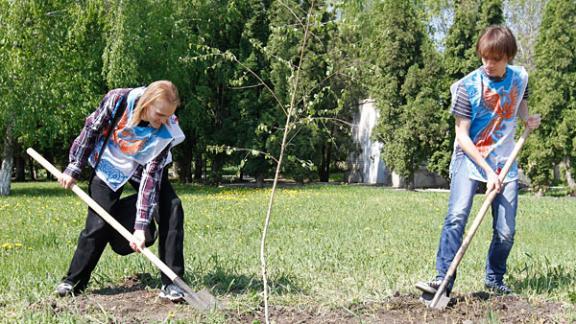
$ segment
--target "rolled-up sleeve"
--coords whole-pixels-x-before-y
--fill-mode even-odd
[[[170,145],[165,149],[153,160],[144,166],[140,183],[137,204],[137,212],[134,230],[143,230],[147,228],[152,219],[152,216],[158,204],[164,166],[167,159],[170,148]]]

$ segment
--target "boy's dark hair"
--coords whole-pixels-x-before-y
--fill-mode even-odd
[[[491,58],[496,57],[502,57],[505,55],[510,62],[514,58],[517,52],[517,45],[516,40],[512,32],[508,27],[496,25],[493,25],[488,27],[483,31],[476,44],[476,52],[479,57],[487,57]]]

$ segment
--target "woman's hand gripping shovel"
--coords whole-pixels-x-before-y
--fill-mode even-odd
[[[147,248],[142,248],[141,253],[146,257],[178,286],[185,292],[184,299],[191,305],[197,309],[203,311],[208,311],[220,308],[214,296],[205,289],[199,292],[193,292],[190,287],[153,253]],[[132,234],[127,230],[115,219],[78,186],[74,185],[71,189],[75,193],[91,208],[126,239],[130,242],[137,242]],[[27,153],[52,174],[57,178],[61,177],[62,173],[33,149],[28,147]]]
[[[444,279],[439,287],[436,291],[431,301],[426,305],[430,308],[442,310],[447,306],[450,300],[446,293],[446,287],[452,279],[460,262],[479,227],[489,207],[497,194],[498,193],[492,189],[487,195],[487,196],[467,234],[461,246],[457,252],[448,270]],[[503,181],[530,133],[530,129],[526,128],[515,146],[507,162],[504,166],[499,175],[500,180]],[[431,291],[424,291],[424,294],[433,294]]]

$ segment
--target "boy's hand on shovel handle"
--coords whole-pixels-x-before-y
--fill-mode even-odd
[[[135,230],[133,234],[134,237],[136,242],[130,242],[130,247],[135,251],[139,253],[140,253],[143,248],[144,250],[145,244],[145,234],[144,230]]]
[[[62,174],[58,180],[59,183],[63,188],[68,189],[72,188],[76,183],[76,179],[75,179],[69,175],[62,173]]]
[[[490,172],[488,175],[487,183],[486,194],[488,194],[493,191],[500,192],[500,191],[502,187],[502,181],[499,177],[495,172]]]

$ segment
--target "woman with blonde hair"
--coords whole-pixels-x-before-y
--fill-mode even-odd
[[[155,219],[158,224],[160,259],[165,263],[181,278],[184,273],[183,244],[183,211],[181,202],[169,182],[167,165],[172,161],[170,149],[184,140],[184,135],[174,114],[180,103],[177,89],[171,81],[161,80],[152,83],[146,87],[113,89],[106,94],[96,111],[87,117],[84,127],[70,148],[69,163],[59,182],[65,188],[71,188],[80,176],[83,168],[88,162],[93,169],[89,182],[89,193],[91,197],[132,232],[137,241],[128,243],[93,211],[89,209],[84,230],[80,233],[78,244],[67,274],[56,288],[57,295],[63,296],[81,293],[86,287],[91,275],[107,243],[118,253],[123,255],[140,250],[154,242],[156,231]],[[175,301],[183,301],[183,292],[162,273],[162,287],[160,296]],[[129,183],[138,191],[135,195],[120,199],[125,183]]]

